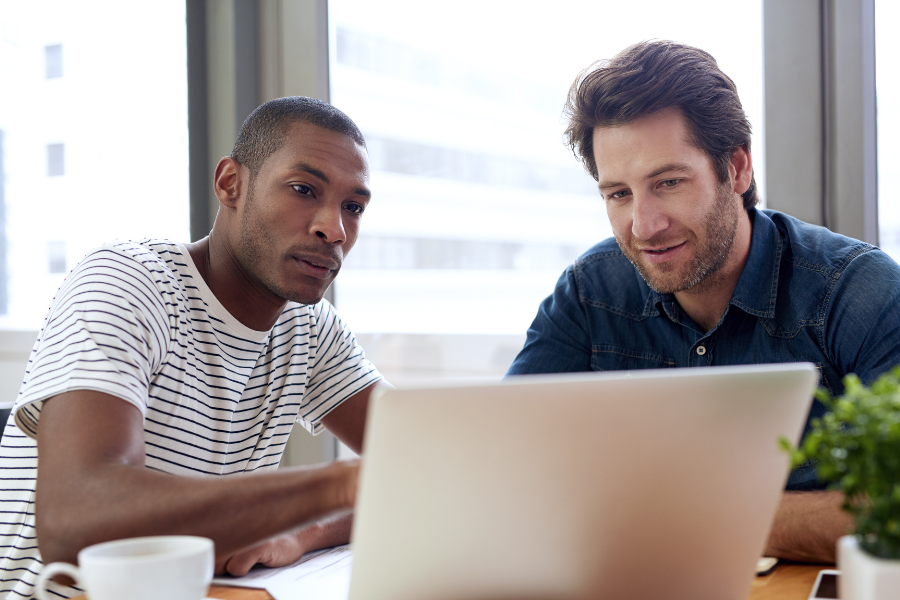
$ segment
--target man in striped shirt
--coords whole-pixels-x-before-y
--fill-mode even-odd
[[[241,575],[258,562],[273,566],[291,563],[306,551],[348,541],[358,464],[341,462],[314,469],[276,469],[294,421],[317,433],[325,426],[352,449],[360,453],[368,397],[379,375],[323,296],[358,236],[360,221],[370,199],[366,145],[357,127],[343,113],[320,101],[298,97],[277,99],[258,108],[243,125],[231,155],[218,162],[213,183],[220,207],[211,235],[190,245],[160,240],[109,243],[91,252],[71,272],[57,293],[31,356],[24,382],[0,447],[0,543],[4,547],[0,588],[12,597],[30,597],[42,562],[76,561],[77,551],[88,545],[116,538],[161,534],[195,534],[214,539],[219,570]],[[157,161],[147,158],[135,177],[137,184],[165,186]],[[77,588],[55,584],[51,591],[64,598],[81,593]]]

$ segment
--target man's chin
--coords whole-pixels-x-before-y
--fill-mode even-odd
[[[307,287],[302,288],[274,289],[270,287],[269,289],[284,300],[306,305],[312,305],[317,304],[323,299],[330,283],[326,286],[313,288],[311,289]]]
[[[286,299],[299,304],[308,305],[312,305],[320,303],[325,295],[325,289],[320,292],[314,293],[293,293],[289,296]]]
[[[649,279],[644,277],[645,281],[651,289],[660,294],[673,294],[682,291],[681,287],[669,281],[661,281],[657,279]]]
[[[684,278],[681,273],[674,269],[661,268],[656,264],[652,268],[642,263],[636,266],[639,273],[650,288],[661,294],[671,294],[682,290]]]

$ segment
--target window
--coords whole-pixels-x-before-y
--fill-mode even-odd
[[[900,20],[900,5],[890,0],[876,0],[875,6],[876,16],[875,22],[877,115],[878,123],[878,193],[879,245],[896,260],[900,262],[900,203],[889,176],[900,160],[900,153],[896,141],[900,135],[900,88],[895,75],[893,65],[900,52],[900,41],[895,32]]]
[[[60,78],[63,74],[62,51],[62,45],[59,44],[45,46],[45,75],[47,79]]]
[[[49,241],[48,245],[49,273],[54,274],[65,273],[67,264],[65,250],[65,241]]]
[[[64,144],[59,143],[57,144],[49,144],[47,147],[47,173],[49,177],[57,176],[61,176],[65,174],[64,159]]]
[[[619,3],[566,1],[538,10],[523,9],[519,3],[466,1],[440,4],[398,0],[330,0],[331,100],[359,124],[367,140],[372,171],[373,200],[363,220],[361,236],[335,284],[336,305],[382,370],[392,360],[377,348],[391,335],[406,335],[408,341],[394,349],[410,364],[423,364],[430,357],[477,356],[477,362],[492,365],[494,375],[505,372],[541,302],[550,293],[564,268],[591,246],[612,234],[594,182],[563,144],[561,112],[570,85],[580,70],[640,40],[657,37],[677,40],[709,50],[737,85],[755,132],[753,145],[757,183],[764,190],[763,156],[761,3],[728,4],[706,0],[683,1],[675,12],[668,2]],[[456,344],[448,336],[478,336],[468,346]],[[495,349],[483,351],[488,336],[502,336]],[[738,45],[729,22],[744,23]]]
[[[5,315],[8,311],[7,271],[8,273],[7,262],[6,209],[6,199],[5,195],[6,185],[6,177],[4,169],[5,162],[4,155],[5,132],[0,129],[0,315]]]
[[[0,3],[0,130],[4,131],[0,148],[0,206],[4,220],[0,220],[0,329],[38,330],[61,279],[88,250],[112,239],[160,236],[186,241],[189,229],[185,9],[184,0],[166,0],[149,3],[124,3],[112,0],[88,0],[76,3],[59,0],[36,3]]]

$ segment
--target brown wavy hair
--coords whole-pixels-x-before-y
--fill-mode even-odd
[[[596,181],[598,176],[593,149],[593,132],[595,128],[619,126],[670,107],[676,107],[683,114],[694,145],[708,155],[720,182],[728,182],[728,169],[733,152],[741,146],[750,152],[751,126],[744,112],[734,82],[719,69],[715,59],[705,51],[672,41],[652,40],[632,45],[609,60],[598,61],[581,72],[571,86],[564,111],[568,124],[565,133],[566,143]],[[759,202],[756,183],[752,177],[750,187],[742,195],[744,208],[748,210]]]

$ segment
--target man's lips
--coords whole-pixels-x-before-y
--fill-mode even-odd
[[[310,255],[291,255],[300,267],[303,272],[318,278],[327,278],[331,273],[340,269],[340,262],[331,257],[325,257]]]
[[[676,257],[686,246],[687,242],[685,241],[673,245],[670,243],[654,245],[640,249],[641,253],[652,263],[661,263],[666,262]]]
[[[670,250],[678,248],[687,242],[681,242],[681,243],[665,245],[657,245],[653,247],[640,248],[640,251],[655,254],[660,254]]]
[[[672,249],[677,247],[681,245],[682,244],[677,244],[675,245],[669,246],[653,249],[644,249],[645,252],[656,253],[661,253]]]

